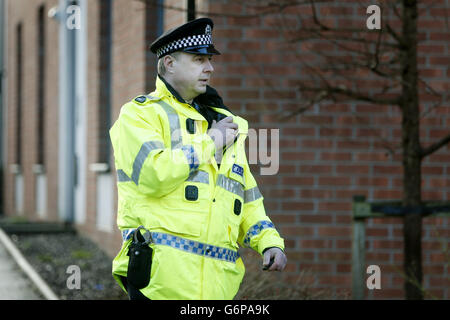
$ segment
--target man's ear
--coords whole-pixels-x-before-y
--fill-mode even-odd
[[[171,56],[171,55],[167,55],[163,57],[163,62],[166,69],[168,73],[173,73],[173,65],[175,61],[174,57]]]

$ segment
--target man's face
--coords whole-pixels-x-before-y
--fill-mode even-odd
[[[189,101],[199,95],[206,92],[206,86],[209,84],[212,73],[214,69],[211,63],[211,55],[199,55],[181,52],[173,62],[173,69],[172,80],[177,90],[184,99]]]

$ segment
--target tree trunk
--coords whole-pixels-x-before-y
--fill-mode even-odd
[[[419,117],[419,111],[417,59],[417,2],[410,0],[403,0],[403,38],[405,41],[405,45],[403,49],[402,66],[402,78],[403,82],[401,107],[403,116],[402,123],[403,169],[403,205],[410,207],[417,207],[421,205],[421,167]],[[405,213],[404,220],[404,269],[406,276],[404,289],[405,288],[406,299],[423,299],[422,288],[421,240],[422,230],[422,217],[420,212],[413,210],[414,212]]]

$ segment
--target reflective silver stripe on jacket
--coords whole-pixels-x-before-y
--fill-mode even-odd
[[[164,148],[164,144],[162,142],[158,141],[148,141],[143,144],[140,149],[137,155],[133,164],[133,170],[132,174],[131,179],[136,185],[138,185],[140,173],[142,168],[143,164],[151,151],[158,149],[162,149]]]
[[[223,174],[219,174],[217,181],[217,185],[228,191],[237,195],[241,197],[242,199],[244,196],[244,192],[243,187],[241,183],[237,181],[224,176]]]
[[[169,122],[171,134],[171,149],[177,149],[181,148],[185,154],[189,164],[191,173],[197,170],[199,165],[199,162],[197,154],[194,149],[191,145],[185,146],[182,143],[182,132],[180,127],[180,123],[178,114],[174,108],[164,101],[161,100],[156,102],[160,105],[162,109],[166,112]],[[189,152],[185,151],[189,149]]]
[[[122,169],[117,169],[118,182],[124,182],[133,181],[137,185],[138,185],[140,173],[142,169],[143,164],[151,151],[164,148],[164,144],[159,141],[146,141],[141,147],[133,163],[133,170],[130,178]]]
[[[210,258],[226,261],[230,262],[235,263],[239,256],[238,252],[236,251],[221,247],[215,246],[200,242],[195,241],[172,235],[164,233],[158,232],[151,232],[152,239],[154,244],[159,245],[163,245],[172,247],[180,250]],[[122,231],[122,236],[124,241],[125,241],[131,238],[135,230],[136,229],[130,229]]]
[[[199,170],[190,174],[190,175],[186,181],[197,182],[209,184],[209,175],[207,172]]]
[[[251,227],[249,229],[245,237],[244,241],[244,245],[248,247],[250,247],[250,241],[252,237],[257,235],[263,230],[269,228],[275,228],[274,224],[272,222],[268,221],[260,221]]]
[[[118,182],[126,182],[131,181],[131,179],[122,169],[118,169],[117,172],[117,178]]]
[[[253,188],[244,191],[242,184],[239,182],[230,178],[226,177],[222,174],[219,174],[217,181],[217,185],[232,193],[236,194],[244,199],[244,203],[252,202],[262,197],[262,195],[259,190],[257,186]]]
[[[255,187],[244,191],[244,203],[246,203],[254,201],[262,197],[262,195],[260,192],[258,187],[257,186]]]
[[[180,125],[179,117],[175,109],[167,103],[161,100],[155,102],[160,105],[162,109],[166,112],[168,119],[170,127],[171,135],[171,149],[174,149],[181,148],[182,144],[182,135]]]
[[[182,134],[179,121],[179,117],[175,109],[165,102],[160,100],[161,101],[156,101],[166,113],[168,118],[171,135],[171,149],[179,149],[181,148],[187,159],[190,169],[190,174],[198,169],[199,163],[198,157],[193,147],[191,146],[182,146]],[[157,149],[164,149],[164,144],[159,141],[148,141],[142,145],[133,163],[133,170],[131,178],[121,169],[117,169],[117,174],[118,182],[125,182],[132,181],[137,185],[138,185],[140,174],[143,164],[151,151]]]

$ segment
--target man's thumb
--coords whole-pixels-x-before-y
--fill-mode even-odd
[[[266,251],[264,255],[263,261],[263,265],[265,266],[269,264],[270,262],[270,255],[269,251]]]

